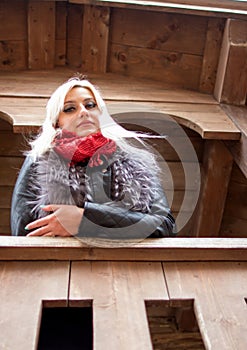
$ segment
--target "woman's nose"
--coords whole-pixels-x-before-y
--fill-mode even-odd
[[[82,103],[79,108],[79,116],[81,117],[88,116],[88,111]]]

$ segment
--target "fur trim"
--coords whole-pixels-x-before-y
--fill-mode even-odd
[[[87,167],[80,164],[69,166],[67,162],[56,154],[53,150],[50,153],[43,156],[35,163],[33,170],[33,176],[30,185],[30,191],[37,193],[34,201],[27,203],[33,206],[33,212],[38,219],[48,214],[41,209],[41,205],[56,204],[68,204],[83,207],[85,202],[93,202],[92,193],[97,190],[90,187],[90,178],[86,171]],[[120,153],[114,155],[115,160],[109,165],[107,169],[111,174],[111,199],[115,202],[121,202],[121,205],[133,211],[149,212],[157,190],[156,185],[158,183],[156,174],[146,167],[139,161],[129,159],[126,154]]]

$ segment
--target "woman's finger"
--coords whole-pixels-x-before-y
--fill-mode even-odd
[[[27,236],[31,237],[34,236],[43,236],[49,233],[51,233],[48,227],[49,226],[44,226],[42,227],[37,229],[28,234]]]
[[[62,206],[60,205],[51,204],[49,205],[41,206],[41,208],[43,211],[50,212],[54,212],[60,208]]]
[[[52,214],[50,215],[49,215],[43,218],[39,219],[36,220],[32,222],[27,225],[26,224],[25,230],[29,230],[41,227],[49,224],[50,219]]]

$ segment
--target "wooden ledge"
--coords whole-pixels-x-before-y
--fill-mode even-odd
[[[102,244],[102,246],[90,246],[78,239],[74,238],[65,238],[13,237],[2,237],[0,239],[0,260],[82,260],[127,261],[247,261],[247,239],[209,238],[175,238],[153,239],[147,239],[141,242],[117,248],[105,241],[98,241],[98,245]]]
[[[83,4],[101,6],[129,8],[148,10],[158,11],[173,12],[198,15],[210,16],[233,17],[238,18],[246,16],[247,14],[246,4],[238,1],[226,0],[219,1],[188,0],[182,0],[178,1],[172,0],[167,1],[163,0],[92,0],[69,0],[70,3],[79,4]]]
[[[138,79],[110,73],[104,74],[89,74],[88,79],[98,86],[107,104],[110,114],[126,113],[139,111],[146,112],[156,112],[168,114],[172,116],[182,125],[192,129],[200,134],[202,138],[208,139],[231,140],[239,140],[241,135],[239,130],[232,121],[221,108],[217,101],[210,95],[188,90],[177,89],[176,87],[167,86],[162,82],[144,79]],[[37,132],[44,119],[45,107],[48,98],[58,85],[65,81],[75,73],[69,69],[59,69],[40,71],[2,72],[0,79],[0,117],[10,122],[13,126],[14,133],[22,133]]]

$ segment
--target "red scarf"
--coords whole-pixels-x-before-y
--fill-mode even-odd
[[[109,156],[116,151],[116,143],[112,140],[105,137],[99,132],[90,135],[86,137],[82,137],[78,136],[74,133],[63,129],[61,133],[54,139],[53,146],[54,150],[71,164],[73,164],[86,161],[90,159],[89,164],[87,164],[91,167],[100,165],[104,162],[100,159],[100,155]]]

